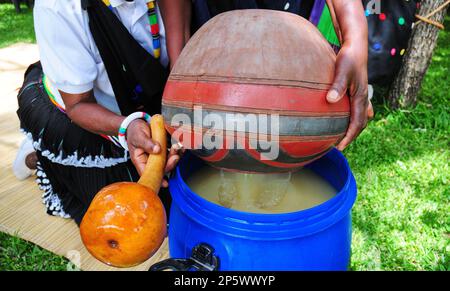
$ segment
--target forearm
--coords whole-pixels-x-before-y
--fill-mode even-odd
[[[190,18],[190,7],[190,0],[159,0],[158,4],[160,8],[165,27],[167,50],[172,67],[186,43],[188,37]]]
[[[67,112],[68,116],[74,123],[90,132],[97,134],[101,134],[115,136],[117,135],[120,125],[125,117],[116,114],[96,103],[86,102],[81,102],[71,106]]]
[[[336,14],[337,21],[338,21],[342,36],[343,45],[351,45],[355,44],[361,47],[361,50],[367,50],[367,44],[368,34],[367,21],[364,13],[364,9],[361,0],[331,0],[333,6]]]
[[[368,31],[367,22],[362,4],[360,0],[326,0],[332,2],[332,6],[334,10],[341,33],[342,46],[337,56],[336,62],[335,77],[334,81],[327,95],[327,100],[331,103],[339,102],[347,92],[351,103],[350,108],[351,114],[350,119],[350,123],[345,136],[338,145],[337,148],[342,151],[358,136],[365,127],[367,123],[367,115],[369,102],[367,97],[368,79],[367,65],[368,55]]]
[[[61,91],[59,91],[65,105],[68,117],[76,124],[86,130],[96,134],[117,135],[120,125],[125,118],[110,111],[97,103],[92,90],[91,91],[78,94],[71,94]]]

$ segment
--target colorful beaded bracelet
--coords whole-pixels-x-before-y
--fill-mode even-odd
[[[121,124],[118,132],[118,136],[119,142],[122,147],[128,151],[128,146],[126,138],[126,135],[127,129],[131,122],[137,119],[143,119],[147,121],[150,125],[151,116],[148,114],[144,112],[135,112],[126,117]]]

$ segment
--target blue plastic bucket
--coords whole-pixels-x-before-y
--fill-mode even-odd
[[[351,249],[351,210],[357,195],[356,183],[345,157],[336,150],[332,151],[307,167],[328,181],[338,192],[336,196],[321,205],[302,211],[282,214],[256,214],[231,210],[205,200],[189,189],[185,181],[193,173],[203,166],[204,162],[189,153],[181,160],[175,174],[170,181],[170,190],[173,200],[170,213],[169,240],[170,255],[174,258],[189,258],[195,246],[205,243],[213,247],[215,256],[219,258],[220,263],[219,270],[346,270],[349,264]]]

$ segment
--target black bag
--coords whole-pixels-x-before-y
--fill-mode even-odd
[[[395,0],[385,1],[378,0],[380,11],[374,11],[376,2],[372,0],[363,0],[364,7],[366,7],[366,12],[369,30],[369,59],[368,63],[369,83],[384,86],[390,85],[401,67],[403,56],[407,48],[409,39],[412,31],[412,25],[415,20],[415,14],[418,1]]]
[[[161,65],[160,62],[144,49],[133,37],[123,25],[114,13],[100,0],[82,0],[82,8],[88,11],[90,29],[103,61],[122,115],[128,115],[136,111],[144,111],[150,114],[160,113],[162,95],[168,75],[168,70]]]

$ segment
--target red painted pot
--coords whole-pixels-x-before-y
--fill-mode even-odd
[[[345,134],[349,121],[349,98],[345,97],[339,103],[331,104],[326,101],[326,94],[333,81],[335,68],[336,55],[328,43],[314,26],[300,16],[278,11],[253,9],[232,11],[218,15],[205,24],[191,39],[184,49],[171,73],[164,92],[162,109],[167,128],[174,138],[213,166],[232,171],[255,172],[281,172],[294,171],[326,154]]]

